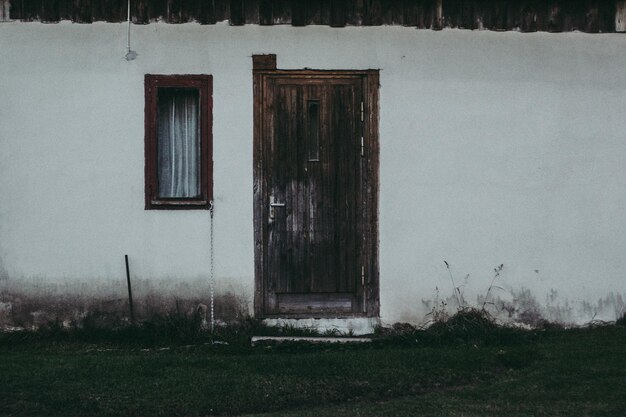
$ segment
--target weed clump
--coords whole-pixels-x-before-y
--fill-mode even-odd
[[[421,332],[422,340],[427,344],[477,347],[484,346],[512,346],[526,342],[532,337],[533,333],[523,329],[499,324],[485,309],[465,308],[459,310],[446,321],[437,321]]]
[[[441,342],[448,344],[470,344],[479,345],[484,343],[488,338],[498,327],[493,318],[484,310],[480,310],[473,308],[463,308],[458,311],[447,320],[434,322],[427,330],[428,335]]]
[[[378,328],[375,334],[378,343],[384,344],[430,346],[440,347],[447,346],[463,346],[470,347],[493,346],[513,346],[526,342],[532,337],[533,333],[525,329],[501,325],[485,310],[473,308],[464,308],[458,310],[455,314],[441,318],[432,322],[429,326],[417,327],[407,323],[396,323],[390,328]]]
[[[463,345],[478,346],[488,344],[507,344],[519,342],[526,332],[519,329],[509,327],[498,324],[495,319],[487,310],[487,305],[493,305],[492,298],[492,289],[502,289],[495,284],[505,266],[501,264],[496,266],[489,286],[480,308],[468,305],[460,286],[457,286],[449,263],[443,260],[448,271],[453,288],[454,298],[457,304],[457,312],[451,315],[446,310],[447,304],[443,301],[430,312],[430,326],[417,330],[410,331],[405,327],[399,334],[405,339],[409,337],[426,344],[445,345]]]

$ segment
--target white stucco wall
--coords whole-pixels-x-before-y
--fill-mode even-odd
[[[531,34],[446,30],[437,32],[398,27],[351,28],[260,26],[231,27],[224,23],[212,26],[152,24],[132,27],[133,48],[140,54],[136,61],[125,62],[126,26],[122,24],[0,23],[0,271],[5,287],[44,287],[50,283],[62,283],[64,290],[99,291],[108,286],[124,292],[124,273],[123,254],[130,254],[133,277],[174,292],[178,283],[207,282],[209,267],[209,217],[206,211],[144,211],[144,74],[212,73],[214,98],[215,269],[219,286],[251,296],[254,285],[252,202],[252,53],[277,53],[279,68],[381,69],[380,108],[380,242],[381,316],[383,321],[422,320],[438,290],[441,297],[451,296],[453,290],[443,259],[449,262],[458,284],[470,273],[464,292],[469,299],[487,291],[494,266],[504,264],[496,296],[520,302],[522,287],[543,307],[570,308],[570,319],[613,318],[623,306],[618,298],[626,293],[626,93],[623,74],[626,67],[626,37],[622,34]],[[597,302],[612,295],[612,302]]]

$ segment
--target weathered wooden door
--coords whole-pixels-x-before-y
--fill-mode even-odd
[[[262,292],[257,311],[262,316],[297,317],[301,316],[334,317],[377,314],[377,308],[368,304],[368,288],[376,261],[368,258],[372,256],[372,226],[367,223],[371,220],[370,157],[373,149],[365,149],[366,126],[367,74],[311,72],[276,72],[262,77],[258,132],[261,136],[255,163],[257,168],[256,228],[261,254],[257,253],[257,271],[260,275]]]

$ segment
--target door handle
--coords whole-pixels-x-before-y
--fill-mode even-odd
[[[283,203],[279,203],[275,202],[275,200],[273,196],[270,196],[269,211],[269,217],[270,219],[274,219],[275,217],[275,208],[278,207],[285,207],[285,204]]]

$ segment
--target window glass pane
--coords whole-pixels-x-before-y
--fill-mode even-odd
[[[200,195],[200,133],[199,90],[194,88],[158,88],[158,114],[157,118],[158,128],[158,196],[166,198],[183,198],[196,197]]]
[[[308,124],[307,130],[308,134],[308,161],[319,161],[319,101],[314,101],[310,100],[308,103],[308,112],[307,116]]]

